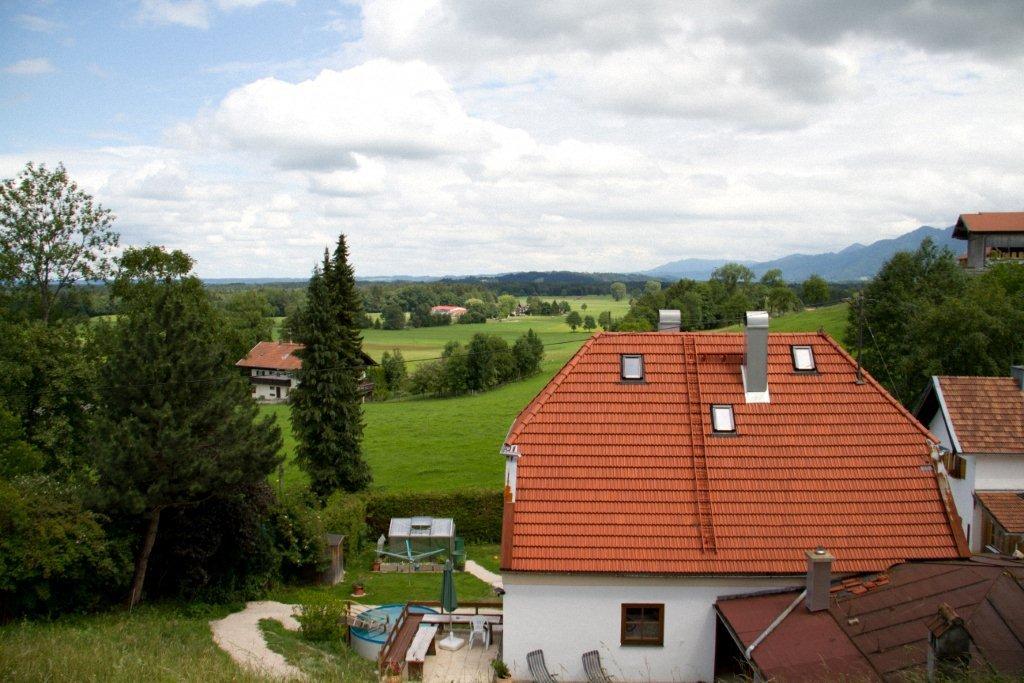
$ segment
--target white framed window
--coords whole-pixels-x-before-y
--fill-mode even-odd
[[[815,370],[816,366],[812,346],[791,346],[791,351],[794,370],[802,372],[811,372]]]
[[[712,427],[714,432],[719,433],[736,433],[733,409],[732,405],[714,405],[711,407]]]
[[[624,380],[644,380],[644,367],[642,355],[621,355],[621,378]]]

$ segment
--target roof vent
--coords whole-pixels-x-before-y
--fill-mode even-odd
[[[1011,366],[1011,377],[1016,381],[1018,388],[1024,391],[1024,366],[1019,365]]]
[[[677,310],[659,309],[659,321],[658,332],[677,332],[681,331],[681,312]]]
[[[745,353],[742,371],[746,403],[769,403],[769,396],[767,374],[767,352],[769,321],[769,313],[762,311],[748,311],[745,315]]]
[[[971,637],[964,625],[963,619],[946,603],[939,604],[936,614],[928,624],[929,632],[929,645],[927,653],[927,671],[929,680],[948,678],[952,680],[960,678],[971,663]]]

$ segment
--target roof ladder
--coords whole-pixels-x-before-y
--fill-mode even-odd
[[[706,454],[704,439],[703,408],[697,369],[697,356],[695,340],[692,335],[684,335],[684,364],[686,379],[688,413],[693,463],[693,476],[697,516],[702,551],[713,553],[717,551],[713,522]]]

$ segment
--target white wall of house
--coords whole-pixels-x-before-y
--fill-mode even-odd
[[[973,456],[966,455],[966,476],[962,479],[951,477],[944,467],[940,469],[947,477],[953,497],[956,509],[961,519],[964,533],[968,536],[969,545],[974,550],[974,543],[970,536],[978,526],[973,524],[974,510],[974,460]],[[938,410],[929,425],[929,429],[939,440],[942,447],[950,451],[955,450],[942,412]]]
[[[1024,490],[1024,454],[980,454],[972,457],[976,463],[974,479],[975,488],[979,490]]]
[[[287,400],[291,390],[299,384],[292,372],[288,371],[252,368],[250,372],[251,378],[264,377],[269,377],[289,380],[289,384],[285,386],[265,384],[251,380],[252,397],[257,400],[264,401],[283,401]]]
[[[610,576],[591,575],[504,573],[504,612],[503,657],[517,680],[530,679],[526,656],[531,650],[543,650],[548,668],[561,682],[586,680],[581,658],[584,652],[597,649],[607,672],[621,681],[711,681],[714,673],[716,615],[713,606],[718,597],[766,589],[803,585],[803,577],[724,578]],[[664,603],[664,645],[659,647],[620,645],[622,603]]]

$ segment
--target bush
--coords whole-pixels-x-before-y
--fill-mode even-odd
[[[52,614],[57,612],[93,608],[122,591],[131,575],[132,559],[128,545],[110,539],[101,525],[104,518],[84,508],[78,489],[42,475],[28,475],[0,481],[0,620],[20,614]]]
[[[324,642],[340,640],[344,633],[345,615],[343,604],[336,602],[329,602],[324,604],[312,605],[302,605],[295,619],[299,622],[303,639],[313,642]]]
[[[391,517],[411,517],[415,516],[450,517],[454,519],[457,535],[470,542],[497,543],[501,541],[503,494],[502,490],[486,490],[482,489],[443,493],[426,492],[376,493],[368,495],[366,503],[366,519],[372,539],[387,533]]]
[[[299,495],[292,495],[281,501],[270,510],[269,525],[279,557],[280,574],[282,578],[290,580],[310,580],[326,567],[325,526],[322,515],[311,494],[307,491]]]
[[[321,513],[322,525],[324,532],[345,535],[346,552],[351,556],[358,552],[367,534],[366,518],[367,514],[367,505],[365,500],[362,496],[338,492],[330,497]]]

